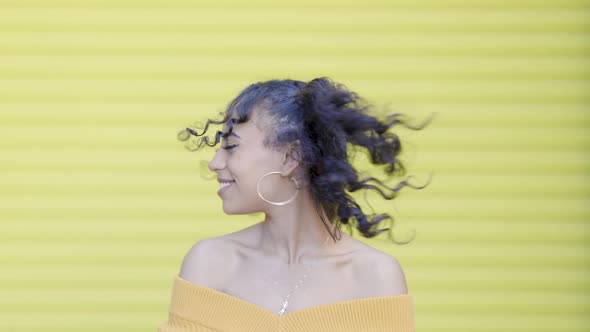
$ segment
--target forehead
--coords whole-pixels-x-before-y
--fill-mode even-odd
[[[265,128],[269,125],[268,121],[265,121],[265,117],[262,113],[259,108],[254,108],[249,112],[247,121],[239,123],[239,116],[237,112],[233,111],[229,119],[223,126],[223,132],[228,132],[229,127],[231,122],[232,132],[237,132],[238,134],[241,132],[250,132],[248,133],[257,132],[265,132],[264,128]]]
[[[231,124],[231,131],[229,130],[229,126],[226,122],[223,127],[221,139],[223,140],[236,139],[243,143],[249,141],[256,140],[260,133],[257,126],[253,125],[252,121],[247,121],[242,123],[238,123],[236,121]]]

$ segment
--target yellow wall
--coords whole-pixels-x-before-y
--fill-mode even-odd
[[[209,150],[199,154],[187,152],[175,136],[182,127],[220,111],[241,89],[252,82],[276,78],[307,80],[324,75],[343,83],[378,106],[387,104],[420,120],[435,111],[438,115],[428,129],[417,132],[401,130],[409,173],[424,181],[433,170],[433,183],[422,191],[404,190],[395,204],[375,200],[374,207],[393,214],[400,229],[416,229],[416,239],[406,247],[389,244],[383,238],[364,241],[397,257],[405,271],[409,290],[414,296],[418,332],[561,331],[587,331],[590,325],[589,216],[589,150],[590,6],[588,1],[428,0],[398,2],[393,0],[280,2],[268,0],[232,1],[0,0],[0,331],[152,331],[166,318],[172,283],[187,250],[197,239],[226,233],[259,221],[258,216],[224,217],[214,182],[201,179],[199,162],[211,156]]]

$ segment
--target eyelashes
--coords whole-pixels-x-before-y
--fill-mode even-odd
[[[232,134],[231,129],[227,132],[216,131],[216,142],[218,142],[220,138],[225,139],[223,138],[227,138]],[[238,144],[228,144],[225,146],[220,147],[222,148],[229,151],[234,149],[234,148],[238,146]]]

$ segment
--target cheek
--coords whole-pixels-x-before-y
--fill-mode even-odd
[[[257,187],[258,180],[268,173],[281,170],[282,158],[280,154],[258,149],[247,149],[238,147],[228,158],[226,161],[227,168],[231,175],[236,181],[236,186],[233,191],[228,193],[223,203],[223,208],[226,214],[245,214],[259,212],[264,209],[266,203],[258,196]],[[261,182],[261,190],[263,195],[271,197],[275,200],[280,200],[282,197],[277,197],[276,188],[280,182],[280,175],[272,174],[264,178]]]
[[[224,201],[224,209],[226,207],[234,213],[252,213],[257,211],[249,211],[252,209],[258,209],[261,201],[257,193],[257,180],[265,173],[261,169],[260,163],[254,158],[234,158],[239,156],[235,155],[227,161],[227,167],[231,175],[236,182],[232,192],[228,192],[227,198]]]

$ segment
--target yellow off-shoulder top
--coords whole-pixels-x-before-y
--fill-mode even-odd
[[[225,293],[190,282],[176,275],[174,282],[168,320],[158,326],[158,332],[209,332],[214,331],[293,332],[309,331],[314,332],[370,332],[415,332],[413,301],[411,294],[356,299],[319,305],[284,314],[280,316],[262,307]]]

